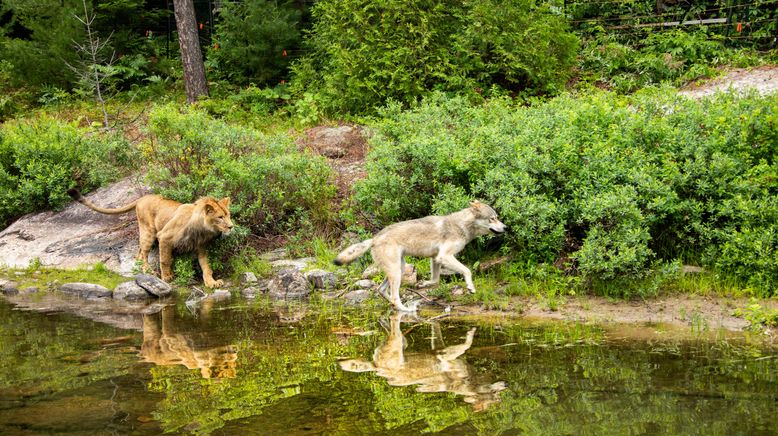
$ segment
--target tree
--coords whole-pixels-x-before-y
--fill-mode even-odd
[[[180,49],[183,67],[183,71],[187,100],[190,104],[196,102],[200,96],[208,96],[208,86],[206,81],[204,64],[200,48],[193,0],[173,0],[177,31],[178,31]]]

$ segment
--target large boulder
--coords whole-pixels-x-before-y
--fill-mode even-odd
[[[126,275],[131,275],[135,264],[134,258],[138,249],[137,221],[134,213],[118,215],[107,215],[96,212],[78,203],[72,202],[59,212],[45,212],[25,215],[0,233],[0,258],[6,266],[13,268],[27,267],[32,261],[39,260],[42,265],[70,269],[101,262],[110,270]],[[133,178],[126,178],[116,183],[86,195],[92,202],[105,207],[116,207],[127,204],[147,192],[147,189]]]

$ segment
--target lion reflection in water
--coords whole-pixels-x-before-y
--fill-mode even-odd
[[[159,314],[145,315],[143,319],[143,343],[141,347],[141,355],[145,361],[159,365],[183,365],[190,369],[199,369],[203,378],[232,378],[236,377],[237,349],[234,345],[212,346],[198,346],[190,335],[175,331],[174,307],[168,305]]]
[[[499,392],[506,388],[505,382],[479,383],[471,373],[469,365],[460,357],[471,347],[476,329],[468,330],[464,343],[435,350],[433,335],[433,353],[405,353],[406,340],[400,328],[403,314],[399,312],[390,315],[390,325],[386,342],[375,349],[372,362],[361,359],[349,359],[338,362],[342,369],[351,372],[366,372],[371,371],[386,379],[390,386],[406,386],[417,385],[417,392],[450,392],[463,397],[465,402],[472,404],[475,410],[480,411],[499,401]],[[434,331],[439,329],[438,324],[432,324]]]

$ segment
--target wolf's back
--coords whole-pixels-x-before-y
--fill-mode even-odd
[[[350,246],[338,254],[332,262],[336,265],[344,265],[348,264],[352,262],[366,253],[372,246],[373,238],[366,240]]]

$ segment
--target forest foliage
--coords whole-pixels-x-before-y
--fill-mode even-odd
[[[774,51],[760,51],[716,27],[638,28],[631,35],[606,24],[625,13],[586,8],[579,2],[519,0],[429,0],[411,3],[395,0],[321,0],[314,2],[253,0],[223,3],[212,21],[212,11],[197,10],[213,97],[181,109],[181,72],[175,39],[164,31],[172,12],[149,0],[120,0],[94,3],[95,31],[109,40],[115,63],[91,66],[105,73],[115,126],[94,126],[83,112],[92,91],[65,66],[79,60],[73,44],[85,37],[76,17],[84,2],[73,0],[5,0],[0,9],[0,144],[0,222],[7,224],[24,213],[63,206],[67,188],[89,190],[143,166],[152,190],[186,203],[201,195],[232,196],[234,217],[242,226],[234,243],[243,244],[247,235],[339,234],[336,230],[372,231],[393,221],[456,210],[475,197],[493,203],[512,230],[498,245],[518,263],[557,267],[586,287],[608,283],[627,296],[635,285],[653,292],[685,261],[737,279],[752,295],[774,295],[778,286],[778,228],[775,97],[723,95],[699,101],[678,97],[661,84],[677,85],[716,74],[720,65],[750,66],[776,59]],[[345,201],[336,200],[333,175],[325,159],[301,148],[285,129],[344,117],[368,125],[372,134],[365,178]],[[132,143],[121,133],[121,111],[141,100],[140,133]],[[767,33],[775,12],[760,6],[756,20]],[[641,12],[655,2],[637,0],[618,4]],[[683,17],[705,17],[718,3],[705,10],[681,10]]]

